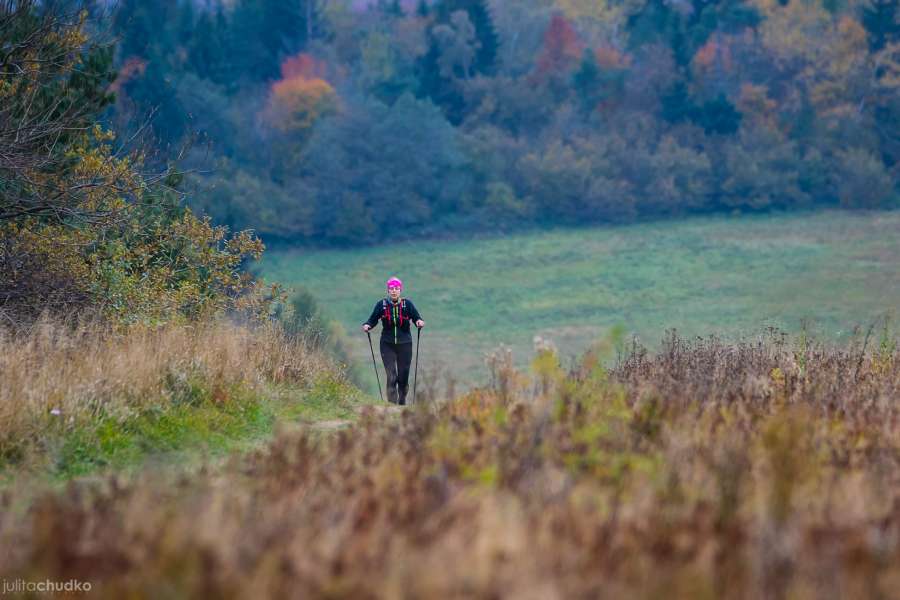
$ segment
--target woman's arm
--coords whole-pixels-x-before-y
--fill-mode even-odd
[[[380,317],[382,305],[382,301],[378,301],[374,306],[371,314],[369,318],[363,324],[363,329],[366,331],[374,327],[377,323]]]
[[[424,327],[424,321],[421,316],[414,304],[410,300],[406,300],[408,310],[411,320],[415,323],[417,327]]]

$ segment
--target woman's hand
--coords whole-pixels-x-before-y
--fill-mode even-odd
[[[422,328],[426,325],[425,324],[424,320],[418,319],[420,320],[416,321],[416,325],[418,328]]]
[[[364,332],[368,332],[371,328],[368,324],[363,324],[362,327],[362,329]]]

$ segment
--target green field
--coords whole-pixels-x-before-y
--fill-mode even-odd
[[[520,365],[529,359],[535,334],[555,341],[564,356],[576,355],[616,324],[651,347],[657,344],[668,327],[687,335],[720,334],[727,337],[757,334],[769,325],[796,332],[806,320],[816,336],[845,342],[857,324],[865,327],[900,305],[900,212],[854,213],[836,211],[788,215],[701,218],[626,226],[540,232],[469,241],[414,242],[351,250],[270,251],[262,264],[263,276],[291,287],[303,286],[315,291],[326,310],[349,330],[356,357],[371,364],[367,341],[358,328],[382,293],[383,281],[394,273],[406,282],[405,294],[414,301],[426,320],[420,363],[424,373],[440,365],[465,383],[485,378],[484,353],[504,343],[511,346]]]

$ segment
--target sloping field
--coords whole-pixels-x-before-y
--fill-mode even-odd
[[[429,324],[423,335],[421,363],[425,372],[439,365],[461,380],[484,380],[484,354],[502,343],[511,345],[518,365],[532,355],[532,339],[537,334],[553,340],[566,356],[576,355],[610,328],[619,324],[655,348],[664,329],[674,327],[687,336],[717,333],[729,337],[757,334],[769,325],[796,333],[805,321],[817,337],[845,342],[857,324],[866,327],[900,301],[900,212],[854,213],[835,211],[772,216],[702,218],[618,227],[547,231],[470,241],[414,242],[351,250],[269,252],[262,269],[267,278],[314,290],[331,315],[339,320],[359,343],[353,347],[359,360],[371,361],[365,337],[357,331],[390,274],[399,275]]]

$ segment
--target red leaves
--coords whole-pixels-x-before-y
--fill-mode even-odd
[[[125,60],[125,61],[119,69],[117,78],[110,86],[109,91],[119,94],[122,87],[129,81],[136,76],[142,76],[146,70],[147,65],[147,61],[136,56],[134,56]]]
[[[543,75],[567,71],[577,65],[584,49],[584,45],[571,23],[564,17],[556,14],[552,19],[548,28],[545,33],[543,47],[536,64],[536,74]]]
[[[293,57],[289,57],[282,62],[281,69],[282,79],[285,80],[297,78],[310,79],[325,79],[327,70],[326,64],[322,61],[318,60],[306,53],[301,53]]]

